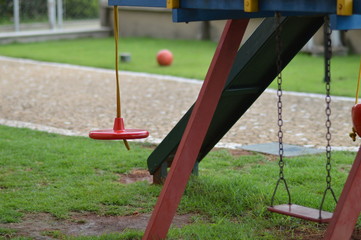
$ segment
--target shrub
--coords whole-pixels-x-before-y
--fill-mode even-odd
[[[98,17],[99,9],[99,0],[63,0],[63,8],[64,18],[69,20],[76,19],[89,19]],[[21,22],[29,22],[46,21],[48,18],[48,11],[47,4],[48,0],[19,0],[20,4],[20,14]],[[0,0],[0,24],[8,24],[13,22],[13,16],[14,0]]]

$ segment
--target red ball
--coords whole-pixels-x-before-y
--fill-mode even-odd
[[[160,50],[157,54],[156,58],[159,65],[162,66],[167,66],[171,65],[171,64],[173,60],[173,55],[169,50],[163,49],[165,50]]]

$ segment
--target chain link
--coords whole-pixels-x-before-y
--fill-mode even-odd
[[[282,60],[281,56],[282,48],[282,42],[281,37],[282,27],[280,23],[281,19],[281,15],[278,11],[276,14],[276,47],[277,63],[276,61],[278,75],[277,76],[277,87],[278,85],[277,92],[278,100],[277,104],[278,112],[278,125],[279,131],[278,129],[279,151],[279,163],[278,163],[280,171],[279,173],[279,177],[280,179],[284,179],[284,175],[283,171],[284,165],[283,157],[284,153],[283,142],[283,133],[282,129],[283,125],[282,111],[283,107],[282,98],[283,93],[282,88]]]
[[[325,83],[326,95],[325,99],[326,105],[325,112],[326,116],[326,120],[325,124],[326,128],[326,134],[325,136],[327,144],[326,145],[326,173],[327,171],[326,180],[326,188],[323,195],[320,206],[319,211],[319,219],[322,219],[322,211],[326,196],[328,191],[330,191],[335,202],[338,203],[334,192],[331,186],[332,177],[331,176],[331,168],[332,170],[331,161],[331,143],[330,145],[332,135],[330,130],[331,126],[331,122],[330,118],[331,114],[331,98],[330,94],[331,86],[330,87],[331,79],[331,73],[330,69],[331,65],[332,50],[331,33],[332,33],[329,20],[329,16],[325,16],[324,27],[324,42],[325,54],[324,52],[325,58],[325,77],[324,79]]]
[[[331,122],[330,118],[331,114],[331,99],[330,92],[331,88],[330,84],[331,80],[331,73],[330,69],[331,65],[332,49],[331,35],[332,31],[331,30],[328,15],[325,19],[324,35],[326,39],[325,40],[325,78],[326,98],[325,96],[326,107],[325,111],[326,115],[326,120],[325,124],[326,128],[326,142],[327,140],[326,149],[326,160],[327,158],[326,165],[327,176],[326,178],[327,188],[331,188],[331,179],[332,181],[331,174],[331,144],[330,144],[332,136],[330,130],[331,126]]]
[[[281,15],[278,11],[275,15],[276,24],[275,28],[276,28],[275,32],[276,48],[276,69],[278,74],[277,77],[277,86],[278,84],[277,92],[278,102],[277,100],[278,125],[279,131],[278,129],[279,151],[279,163],[278,161],[279,169],[279,178],[276,184],[271,200],[271,206],[273,206],[274,201],[277,190],[280,182],[283,182],[288,195],[288,204],[291,204],[291,197],[289,189],[286,180],[284,176],[284,169],[285,163],[283,159],[284,152],[283,139],[283,129],[282,131],[283,124],[282,111],[283,107],[282,98],[283,93],[282,90],[282,65],[283,67],[282,58],[282,48],[283,50],[281,35],[282,32]]]

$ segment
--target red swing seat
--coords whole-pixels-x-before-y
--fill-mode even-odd
[[[269,210],[269,211],[301,219],[320,223],[328,223],[332,220],[333,213],[325,211],[321,211],[321,218],[320,215],[320,210],[318,209],[311,208],[298,205],[294,204],[281,204],[283,205],[278,205],[266,208]]]
[[[138,139],[145,138],[149,136],[149,132],[145,130],[137,129],[125,129],[124,127],[124,123],[123,118],[115,118],[114,122],[114,126],[113,129],[107,129],[90,131],[89,136],[90,138],[100,140],[121,140],[134,139]]]

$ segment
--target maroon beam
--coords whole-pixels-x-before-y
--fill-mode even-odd
[[[346,240],[350,239],[359,215],[361,211],[361,148],[360,148],[354,162],[346,182],[339,200],[337,205],[332,219],[327,229],[324,239],[327,240]]]
[[[248,23],[250,19],[243,19],[241,20],[228,20],[226,24],[212,61],[189,120],[173,161],[172,165],[151,217],[144,235],[143,240],[165,239],[181,199],[205,137],[217,106],[226,81],[229,74]]]

